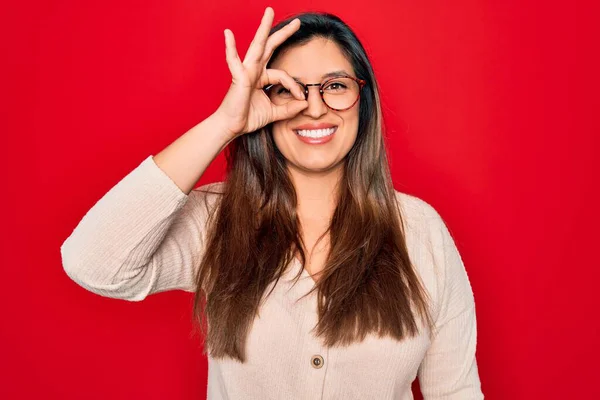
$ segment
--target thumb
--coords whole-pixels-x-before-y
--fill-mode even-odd
[[[308,107],[308,101],[304,100],[294,100],[282,105],[273,106],[273,121],[277,121],[291,118],[303,110]]]

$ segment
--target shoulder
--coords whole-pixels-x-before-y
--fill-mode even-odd
[[[443,219],[436,209],[428,202],[418,196],[402,192],[395,189],[396,200],[399,206],[402,218],[406,226],[404,227],[408,230],[421,230],[425,228],[428,230],[432,229],[440,228],[444,223]]]
[[[401,215],[405,228],[405,238],[411,259],[421,277],[426,288],[432,297],[436,316],[443,302],[443,293],[447,290],[452,289],[456,282],[468,282],[465,267],[453,237],[440,213],[430,204],[419,197],[396,191],[396,196],[401,206]],[[462,286],[462,291],[468,296],[468,286]]]
[[[395,190],[397,199],[400,206],[400,212],[405,231],[406,240],[411,241],[416,245],[425,245],[430,252],[439,255],[449,248],[454,248],[455,244],[453,236],[445,220],[435,207],[426,201],[416,196]]]
[[[195,197],[210,196],[218,196],[224,194],[225,185],[225,181],[218,181],[214,182],[201,185],[193,189],[190,193],[190,195]]]
[[[221,199],[225,188],[225,181],[219,181],[201,185],[193,189],[188,195],[191,205],[199,210],[203,214],[205,215],[215,208],[217,201]]]
[[[396,197],[400,206],[400,213],[404,227],[405,239],[410,256],[415,266],[423,277],[427,286],[435,293],[439,283],[439,279],[445,276],[445,252],[449,239],[449,233],[439,212],[428,202],[419,197],[405,193],[396,190]]]

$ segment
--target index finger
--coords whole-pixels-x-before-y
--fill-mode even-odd
[[[299,19],[295,18],[294,20],[290,21],[287,25],[271,35],[267,41],[262,59],[263,62],[268,62],[272,55],[275,49],[296,32],[299,28],[301,24]]]
[[[265,45],[268,38],[269,34],[273,21],[274,16],[274,12],[271,7],[267,7],[264,14],[259,27],[251,43],[244,59],[244,65],[248,62],[256,62],[260,61],[264,52]]]

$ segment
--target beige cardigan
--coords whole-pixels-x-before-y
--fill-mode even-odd
[[[341,348],[326,348],[310,332],[317,322],[316,293],[296,303],[315,283],[304,269],[300,280],[293,286],[291,280],[301,266],[296,258],[262,308],[252,327],[247,342],[247,362],[243,364],[230,359],[219,360],[208,357],[208,399],[404,399],[413,399],[411,384],[418,375],[424,399],[483,399],[475,355],[477,338],[474,298],[469,280],[453,239],[439,214],[423,200],[397,191],[406,225],[407,244],[410,256],[432,300],[432,315],[439,333],[430,341],[425,330],[417,337],[401,342],[387,338],[368,337],[364,342]],[[101,198],[86,214],[61,247],[63,266],[69,278],[88,290],[103,296],[139,302],[150,294],[176,289],[195,292],[194,267],[198,265],[204,251],[206,211],[202,197],[207,196],[211,206],[216,197],[194,189],[188,196],[158,167],[150,155]]]

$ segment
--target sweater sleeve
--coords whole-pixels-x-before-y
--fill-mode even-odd
[[[429,205],[430,223],[430,244],[433,248],[435,273],[438,281],[438,294],[437,311],[433,317],[435,322],[433,340],[419,368],[418,374],[420,387],[425,400],[476,400],[483,399],[476,358],[477,329],[474,296],[463,262],[448,228],[438,213]]]
[[[80,286],[102,296],[140,302],[150,294],[177,289],[192,292],[196,290],[195,273],[204,251],[205,227],[210,206],[216,196],[209,195],[205,190],[211,190],[219,182],[201,186],[186,195],[154,161],[153,156],[149,156],[107,192],[84,216],[60,248],[63,267],[67,275]]]

